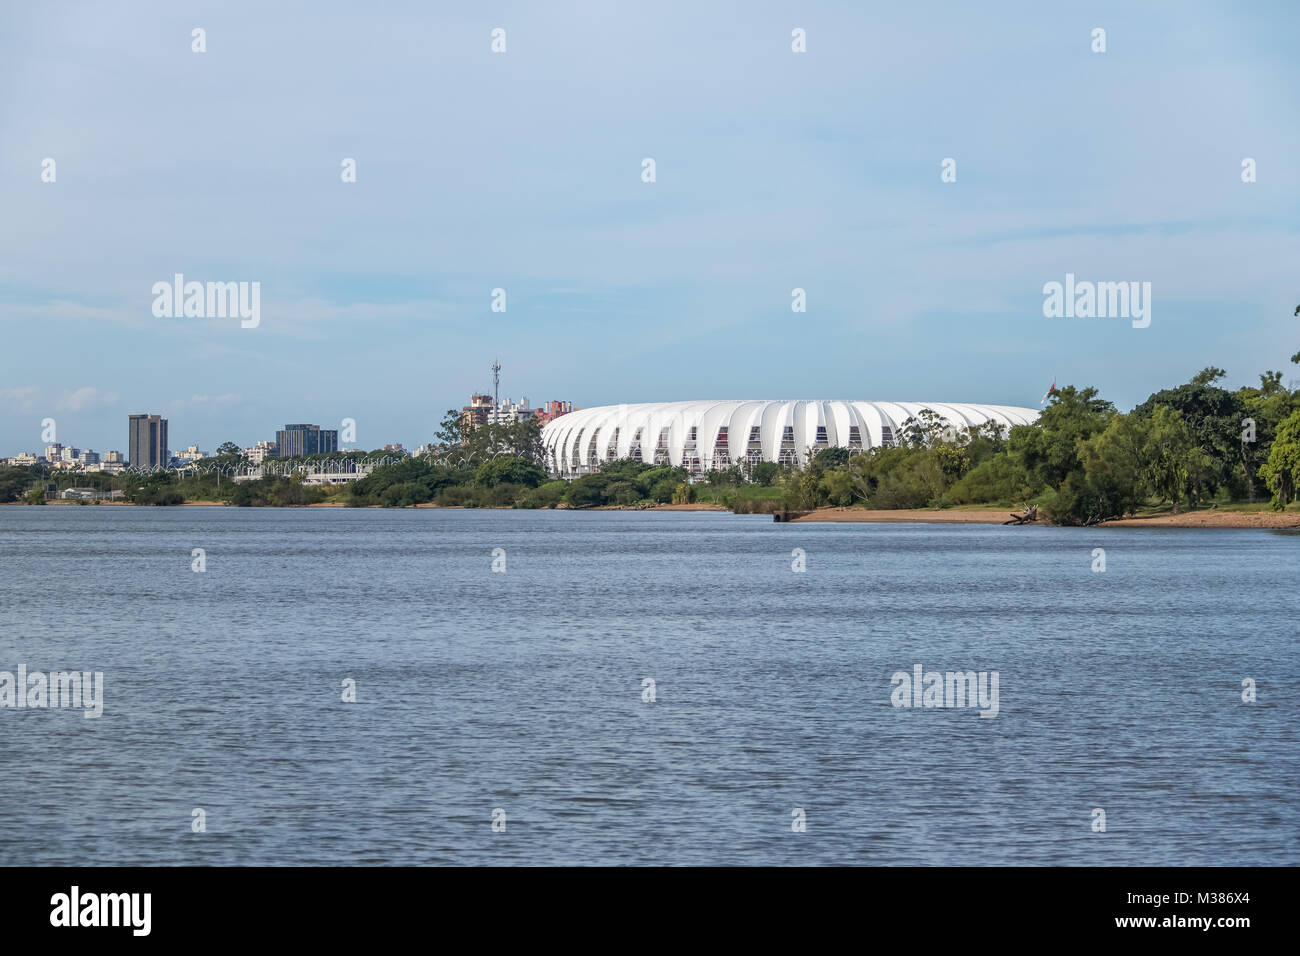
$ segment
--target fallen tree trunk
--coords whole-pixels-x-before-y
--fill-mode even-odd
[[[1037,518],[1037,505],[1031,505],[1021,514],[1010,513],[1012,520],[1001,523],[1004,525],[1021,525],[1036,522]]]

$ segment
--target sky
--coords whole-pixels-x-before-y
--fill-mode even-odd
[[[841,399],[1038,405],[1049,384],[1093,385],[1123,409],[1213,363],[1235,388],[1274,368],[1299,379],[1300,227],[1300,5],[1292,3],[868,3],[767,2],[67,3],[0,6],[0,456],[41,449],[42,420],[53,417],[63,444],[125,451],[128,413],[164,414],[173,450],[270,439],[286,422],[356,423],[358,447],[429,442],[444,412],[491,388],[491,362],[501,361],[501,396],[588,405],[696,399]],[[1082,280],[1151,282],[1151,324],[1143,329],[1122,318],[1045,318],[1043,286],[1070,273]],[[154,282],[260,282],[260,323],[252,329],[231,318],[154,316]],[[356,160],[356,182],[342,182],[343,159]],[[793,289],[805,289],[806,312],[792,312]],[[941,181],[944,159],[956,160],[956,182]],[[1256,182],[1242,182],[1243,159],[1255,160]],[[493,29],[505,30],[505,52],[492,52]],[[492,311],[493,289],[505,289],[505,312]],[[806,53],[791,50],[795,28],[805,31]],[[1093,29],[1105,29],[1106,52],[1094,52]],[[642,181],[643,159],[655,160],[655,182]],[[204,29],[205,53],[193,52],[193,29]],[[55,181],[42,182],[44,159],[55,160]]]

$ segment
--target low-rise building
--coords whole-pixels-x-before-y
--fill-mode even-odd
[[[71,500],[75,499],[86,500],[113,500],[123,498],[124,494],[121,490],[103,491],[93,488],[74,488],[64,488],[59,494],[60,499]]]

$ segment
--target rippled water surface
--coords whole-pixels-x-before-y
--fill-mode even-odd
[[[79,710],[0,709],[0,863],[107,864],[525,863],[1182,864],[1298,863],[1300,538],[1259,531],[1006,528],[991,526],[779,524],[758,516],[685,513],[87,507],[0,508],[0,669],[103,671],[104,716],[87,720]],[[928,670],[998,671],[999,714],[987,720],[975,709],[893,708],[890,675],[920,663]],[[1242,702],[1242,679],[1257,681],[1258,701]],[[192,548],[206,550],[206,572],[191,571]],[[1092,572],[1094,547],[1106,549],[1106,573]],[[206,811],[206,833],[191,832],[193,809]],[[505,549],[506,573],[491,572],[494,548]],[[1105,809],[1106,833],[1092,832],[1093,808]],[[792,572],[793,548],[806,551],[806,573]],[[643,703],[643,678],[654,678],[657,701]],[[792,832],[793,809],[806,812],[807,832]],[[347,678],[356,681],[357,703],[340,699]],[[492,832],[494,809],[506,811],[506,832]]]

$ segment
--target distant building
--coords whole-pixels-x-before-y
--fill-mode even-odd
[[[131,414],[129,418],[128,451],[130,465],[137,469],[148,468],[165,468],[169,461],[169,455],[167,441],[167,420],[158,415],[140,414]]]
[[[292,458],[310,455],[334,452],[338,450],[338,430],[326,430],[315,424],[287,424],[284,429],[277,431],[277,458]]]
[[[59,497],[66,500],[114,500],[123,498],[124,494],[121,490],[105,491],[93,488],[66,488],[59,493]]]
[[[243,455],[256,464],[260,464],[268,457],[277,457],[277,445],[275,442],[263,441],[258,441],[255,445],[243,450]]]
[[[101,459],[99,454],[89,449],[85,449],[76,455],[76,461],[83,466],[100,464]]]
[[[124,457],[120,451],[110,450],[104,453],[101,460],[105,463],[121,463],[124,461]]]
[[[463,406],[461,418],[462,426],[465,430],[472,430],[488,423],[490,415],[493,409],[493,397],[489,395],[471,395],[471,405]]]
[[[62,443],[55,443],[47,446],[44,453],[44,457],[46,461],[52,463],[60,460],[63,449]]]
[[[533,420],[536,411],[529,406],[526,396],[520,403],[514,403],[512,399],[508,398],[502,403],[498,404],[489,411],[488,418],[488,424],[508,424]]]
[[[388,444],[384,445],[384,451],[395,453],[401,456],[408,456],[409,452],[406,451],[401,443],[394,444]]]
[[[192,462],[200,460],[209,457],[208,453],[200,450],[197,445],[190,445],[183,451],[178,453],[176,457],[181,461]]]
[[[536,420],[541,427],[563,415],[574,411],[572,402],[560,401],[548,401],[544,406],[536,410]]]
[[[1004,431],[1037,420],[1039,410],[1008,406],[975,404],[811,400],[807,401],[697,401],[614,405],[582,409],[547,425],[541,434],[548,470],[558,477],[574,477],[598,471],[603,463],[628,458],[648,464],[684,467],[695,473],[764,461],[799,466],[825,448],[844,448],[851,454],[896,446],[909,421],[929,409],[948,426],[964,429],[992,422]]]
[[[25,452],[9,458],[6,460],[7,464],[14,466],[36,466],[39,462],[39,458],[33,453],[29,452]]]

